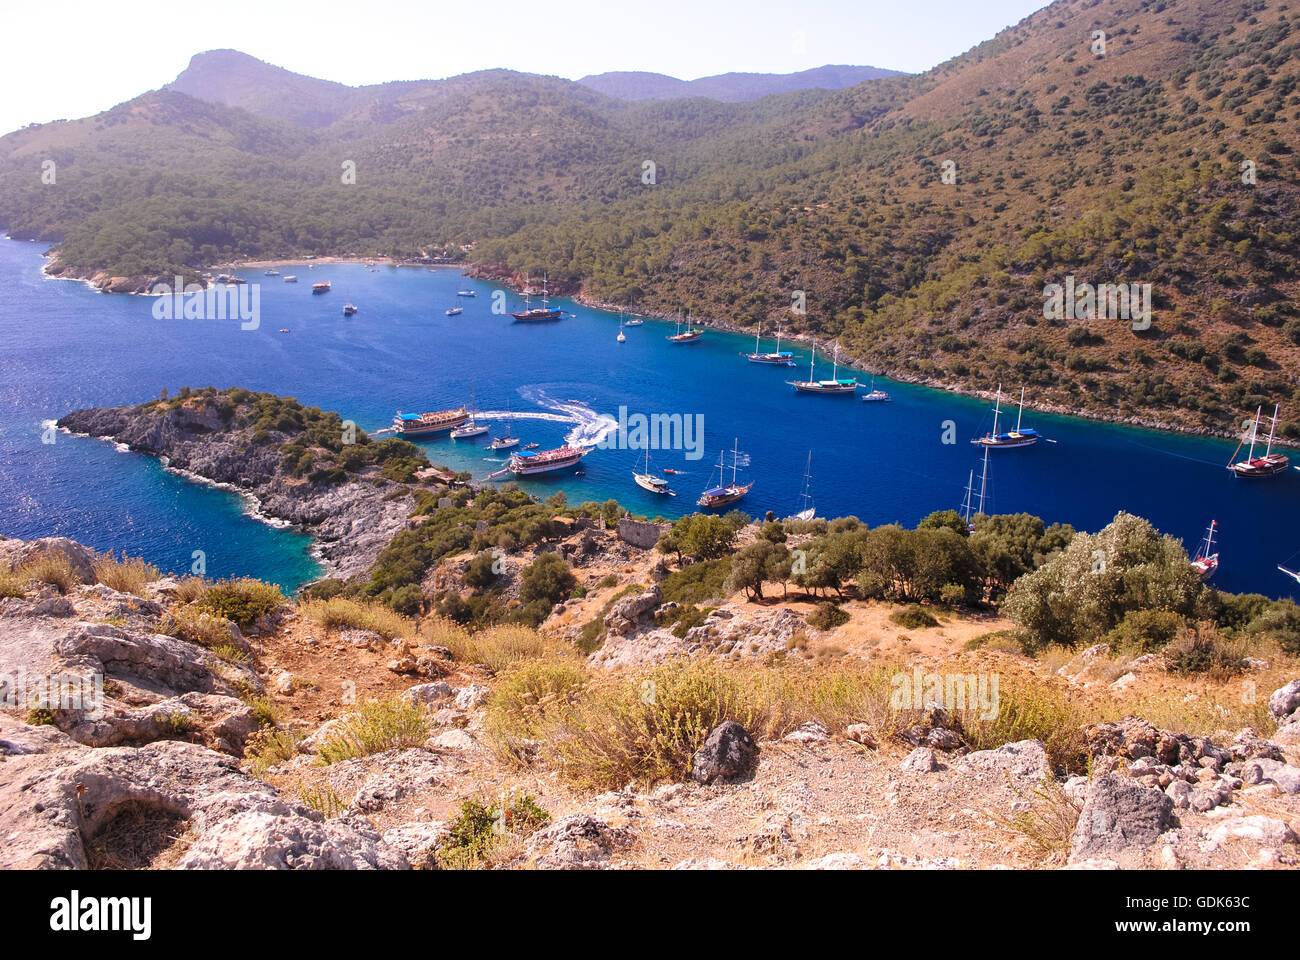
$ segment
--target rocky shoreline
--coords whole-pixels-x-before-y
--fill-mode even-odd
[[[312,535],[327,576],[347,579],[364,573],[395,534],[404,528],[412,507],[412,494],[399,492],[402,485],[382,480],[375,469],[337,485],[314,484],[286,473],[278,450],[254,442],[246,429],[232,431],[217,417],[200,406],[180,406],[161,412],[155,404],[141,407],[92,408],[75,411],[61,418],[56,425],[70,433],[90,436],[125,445],[128,449],[161,459],[168,468],[186,476],[229,489],[251,499],[261,517],[285,522]]]

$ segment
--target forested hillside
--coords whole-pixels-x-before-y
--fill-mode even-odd
[[[1109,416],[1228,432],[1259,404],[1281,401],[1288,421],[1299,420],[1300,310],[1296,303],[1300,197],[1297,9],[1264,0],[1063,0],[924,75],[877,78],[843,90],[804,90],[737,104],[698,99],[625,101],[558,79],[493,70],[443,81],[350,88],[304,78],[227,51],[200,56],[174,84],[89,119],[31,127],[0,138],[0,223],[17,235],[57,239],[60,266],[74,274],[149,278],[239,258],[322,254],[407,256],[451,251],[495,272],[547,272],[598,300],[632,302],[643,310],[748,326],[759,322],[830,339],[871,369],[969,390],[1026,384],[1034,401]],[[1079,283],[1151,283],[1152,324],[1137,332],[1125,321],[1044,318],[1044,288],[1071,276]],[[789,311],[795,290],[807,293],[807,316]],[[40,182],[45,160],[56,161],[57,183]],[[355,163],[356,184],[341,182],[344,162]]]

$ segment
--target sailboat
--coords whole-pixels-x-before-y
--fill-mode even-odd
[[[781,332],[779,325],[776,338],[776,351],[762,354],[759,350],[761,326],[756,334],[755,347],[754,353],[742,354],[752,363],[792,366],[794,365],[793,353],[780,351]]]
[[[520,442],[520,438],[512,436],[510,430],[510,425],[512,418],[509,414],[509,404],[507,404],[506,430],[504,436],[492,439],[490,443],[487,445],[487,449],[495,451],[504,450],[517,446]]]
[[[525,311],[511,314],[515,321],[525,323],[546,322],[560,319],[564,315],[561,310],[549,307],[548,277],[544,273],[544,280],[541,301],[543,306],[535,308],[530,306],[531,277],[525,287]]]
[[[1289,463],[1289,458],[1283,454],[1273,454],[1271,448],[1274,439],[1279,407],[1276,403],[1265,455],[1257,458],[1254,454],[1262,407],[1257,408],[1257,414],[1252,426],[1250,446],[1247,459],[1229,464],[1229,468],[1239,478],[1255,478],[1273,476],[1284,471]]]
[[[792,381],[788,382],[798,391],[811,393],[843,395],[853,394],[859,385],[855,378],[838,378],[838,342],[836,342],[832,378],[828,380],[814,380],[815,344],[810,359],[810,371],[808,381]]]
[[[490,428],[486,425],[477,424],[475,417],[476,407],[473,383],[471,389],[471,401],[469,417],[467,422],[450,433],[451,439],[466,439],[482,435],[488,432]]]
[[[697,501],[697,505],[707,508],[721,507],[739,501],[753,488],[753,482],[743,485],[738,484],[737,474],[740,457],[737,438],[733,447],[733,478],[730,484],[723,485],[725,477],[725,450],[720,453],[720,460],[717,466],[719,473],[719,485],[705,490]]]
[[[626,326],[631,327],[636,327],[644,325],[645,320],[641,317],[634,316],[626,320]]]
[[[801,496],[802,508],[791,518],[796,520],[805,521],[815,519],[815,504],[811,490],[811,450],[809,450],[804,480],[805,484]]]
[[[453,306],[445,311],[446,316],[456,316],[463,313],[463,308],[459,306]]]
[[[634,471],[633,475],[635,483],[642,488],[652,493],[676,496],[675,492],[671,490],[668,480],[651,473],[649,465],[650,457],[650,449],[647,444],[644,472],[638,473]]]
[[[874,384],[875,377],[873,375],[869,392],[861,397],[863,402],[886,402],[890,401],[890,395],[885,391],[875,389]]]
[[[1212,521],[1207,531],[1207,535],[1202,542],[1191,564],[1202,580],[1208,579],[1217,571],[1219,564],[1219,553],[1213,552],[1213,538],[1217,525],[1217,521]]]
[[[697,342],[701,337],[704,331],[701,328],[689,327],[684,334],[681,330],[681,322],[678,320],[675,334],[665,338],[670,342],[680,344]]]
[[[626,341],[626,337],[623,331],[623,322],[620,317],[620,325],[619,332],[617,336],[617,342],[622,343]]]
[[[1021,424],[1023,415],[1024,387],[1022,390],[1016,428],[1013,432],[998,433],[998,423],[1000,415],[1000,405],[1001,391],[999,383],[995,402],[993,431],[983,437],[973,439],[971,443],[995,449],[1022,447],[1036,443],[1041,438],[1033,428],[1022,428]]]
[[[988,455],[989,447],[985,446],[981,479],[978,498],[978,508],[974,508],[974,472],[971,470],[962,507],[962,515],[969,533],[975,533],[974,517],[983,514],[985,505],[987,481]]]

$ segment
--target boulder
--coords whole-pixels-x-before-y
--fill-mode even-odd
[[[663,598],[662,591],[658,584],[654,584],[646,591],[640,594],[625,597],[614,604],[605,618],[604,623],[607,633],[614,636],[631,636],[644,626],[649,614],[662,603]]]
[[[969,754],[962,758],[961,763],[968,766],[1009,772],[1014,775],[1034,779],[1041,779],[1050,773],[1051,767],[1044,745],[1038,740],[1024,740],[1006,744],[992,750],[979,751]]]
[[[630,844],[634,838],[632,831],[625,827],[613,827],[605,821],[588,814],[579,813],[564,817],[534,833],[525,842],[525,855],[538,869],[581,870],[608,868],[611,853]]]
[[[1173,766],[1185,761],[1196,762],[1207,757],[1226,764],[1231,758],[1229,751],[1216,746],[1209,738],[1177,733],[1157,728],[1148,721],[1130,715],[1115,723],[1103,723],[1092,725],[1085,730],[1088,752],[1093,757],[1117,757],[1129,760],[1152,756],[1161,763]]]
[[[1270,696],[1269,705],[1270,712],[1280,726],[1300,718],[1297,714],[1300,710],[1300,679],[1294,679],[1284,686],[1278,689]]]
[[[1094,859],[1112,859],[1140,857],[1170,825],[1174,803],[1171,798],[1159,790],[1143,786],[1118,774],[1106,774],[1093,780],[1073,835],[1069,859],[1071,863]]]
[[[757,746],[742,725],[734,721],[724,721],[712,730],[701,747],[694,755],[692,762],[691,776],[697,783],[708,784],[720,779],[726,781],[742,777],[750,773],[757,764],[759,753]]]
[[[940,768],[936,755],[933,750],[925,747],[918,747],[911,752],[902,762],[899,769],[904,772],[913,773],[930,773]]]

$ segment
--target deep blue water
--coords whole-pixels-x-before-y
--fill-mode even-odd
[[[967,441],[992,426],[987,402],[880,379],[891,404],[796,394],[784,381],[807,374],[807,352],[796,348],[796,368],[750,365],[737,355],[754,340],[709,330],[697,345],[670,345],[671,324],[650,320],[617,343],[618,316],[557,300],[578,316],[554,324],[520,325],[492,312],[493,284],[465,279],[455,270],[326,264],[281,267],[301,277],[295,286],[247,269],[242,275],[261,284],[261,327],[245,332],[235,320],[154,320],[152,298],[102,295],[80,283],[43,278],[42,244],[0,240],[0,534],[27,537],[56,534],[146,557],[167,570],[188,571],[194,550],[205,551],[208,575],[250,574],[292,586],[316,574],[307,537],[254,520],[238,496],[185,481],[150,460],[100,441],[58,434],[55,444],[42,444],[42,424],[78,407],[138,403],[166,387],[237,386],[286,394],[341,414],[369,432],[388,426],[397,407],[410,412],[475,403],[496,418],[510,409],[515,434],[546,447],[606,436],[622,405],[631,414],[703,415],[705,454],[692,461],[681,451],[656,452],[652,466],[688,471],[670,478],[679,495],[669,500],[642,492],[630,479],[639,454],[628,449],[596,449],[583,462],[584,473],[523,484],[541,496],[563,489],[571,502],[615,498],[637,512],[674,516],[690,511],[722,449],[738,438],[756,485],[741,507],[752,514],[798,510],[806,456],[812,449],[815,502],[820,515],[854,514],[872,525],[896,521],[911,525],[934,509],[959,508],[970,469],[979,470],[978,449]],[[1274,569],[1300,552],[1300,475],[1293,471],[1272,480],[1241,482],[1224,469],[1236,444],[1032,413],[1025,421],[1056,442],[991,454],[988,512],[1026,511],[1095,531],[1122,508],[1146,517],[1193,549],[1211,519],[1219,520],[1220,588],[1285,596],[1294,584]],[[484,477],[504,459],[483,449],[479,441],[424,443],[431,459]],[[479,291],[457,318],[443,315],[466,285]],[[334,292],[313,297],[310,283],[330,279]],[[957,443],[942,443],[947,420],[955,422]],[[350,299],[361,311],[343,319],[340,307]],[[819,357],[818,377],[831,375]]]

